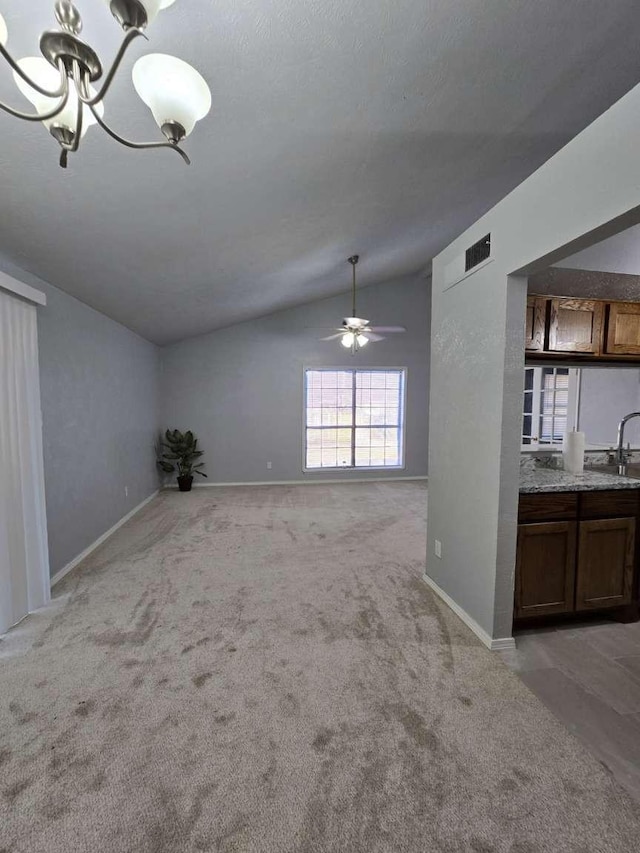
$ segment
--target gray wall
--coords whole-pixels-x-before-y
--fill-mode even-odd
[[[637,282],[640,275],[640,226],[636,225],[619,233],[559,262],[556,266],[578,269],[602,271],[613,273],[629,274],[636,279],[635,299],[638,298]]]
[[[350,310],[348,295],[327,299],[220,330],[167,347],[162,349],[163,423],[165,427],[194,430],[202,443],[210,482],[252,482],[364,477],[362,471],[302,473],[303,421],[303,367],[377,366],[407,367],[406,467],[404,471],[376,472],[375,476],[418,476],[427,474],[427,453],[429,329],[429,282],[423,279],[404,280],[360,289],[358,296],[358,313],[379,325],[406,325],[408,333],[388,336],[384,341],[372,343],[353,357],[336,342],[319,342]],[[272,461],[272,470],[267,469],[267,461]]]
[[[156,346],[54,287],[1,259],[0,266],[7,274],[45,292],[48,306],[38,308],[38,322],[45,478],[51,575],[55,574],[158,487],[154,448],[159,421],[159,351]]]
[[[614,446],[616,441],[618,424],[624,415],[640,409],[640,368],[602,368],[583,368],[581,376],[581,389],[579,413],[579,429],[585,432],[587,444],[604,444]],[[625,430],[625,440],[637,447],[640,443],[640,421],[634,420],[629,423]]]

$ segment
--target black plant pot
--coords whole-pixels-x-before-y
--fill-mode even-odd
[[[177,479],[180,492],[187,492],[191,491],[193,480],[193,476],[179,476]]]

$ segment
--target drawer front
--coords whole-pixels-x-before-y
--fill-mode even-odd
[[[628,490],[584,492],[580,494],[580,518],[589,519],[624,517],[632,517],[638,515],[638,490]]]
[[[520,494],[518,519],[519,523],[532,523],[544,521],[569,520],[577,518],[578,512],[578,501],[576,493],[541,493],[537,494]]]

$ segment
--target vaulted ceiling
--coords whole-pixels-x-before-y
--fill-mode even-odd
[[[556,264],[557,267],[640,276],[640,224],[627,229],[580,252]],[[640,289],[636,295],[640,298]]]
[[[45,130],[0,114],[0,254],[156,342],[165,343],[349,289],[348,255],[361,253],[360,285],[419,273],[445,245],[640,80],[637,0],[429,0],[177,0],[148,30],[150,43],[136,42],[106,105],[106,118],[121,132],[142,139],[158,135],[153,119],[132,88],[130,68],[137,57],[148,50],[177,54],[197,67],[212,86],[213,110],[185,143],[194,165],[187,167],[171,152],[137,152],[121,148],[94,126],[65,172],[58,167],[56,146]],[[35,54],[40,32],[53,24],[53,0],[0,1],[10,32],[9,48],[18,56]],[[83,35],[106,59],[114,53],[121,34],[103,0],[75,0],[86,22]],[[0,97],[26,107],[6,70],[0,67]]]

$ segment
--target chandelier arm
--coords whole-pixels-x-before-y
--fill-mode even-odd
[[[127,51],[130,45],[137,37],[141,36],[148,40],[148,38],[142,30],[137,28],[132,28],[127,33],[110,69],[106,76],[102,86],[96,95],[91,97],[86,93],[83,86],[82,90],[78,87],[79,98],[88,106],[92,106],[103,100],[111,86],[112,82]]]
[[[191,162],[188,156],[179,146],[169,142],[151,142],[139,143],[130,141],[121,136],[111,129],[104,121],[98,113],[94,105],[89,104],[91,110],[98,124],[108,135],[121,144],[132,149],[143,149],[166,148],[176,151],[188,166]]]
[[[11,56],[0,42],[0,53],[15,72],[32,88],[44,96],[52,98],[57,98],[63,96],[68,90],[68,85],[67,76],[64,69],[64,64],[58,59],[58,67],[61,77],[61,83],[59,88],[53,92],[45,89],[36,83],[26,74],[15,60]]]
[[[65,80],[64,88],[61,99],[53,110],[47,113],[39,113],[33,114],[20,111],[0,101],[0,109],[17,118],[27,121],[40,122],[54,118],[63,111],[67,103],[69,96],[69,89],[66,74],[64,80]]]

